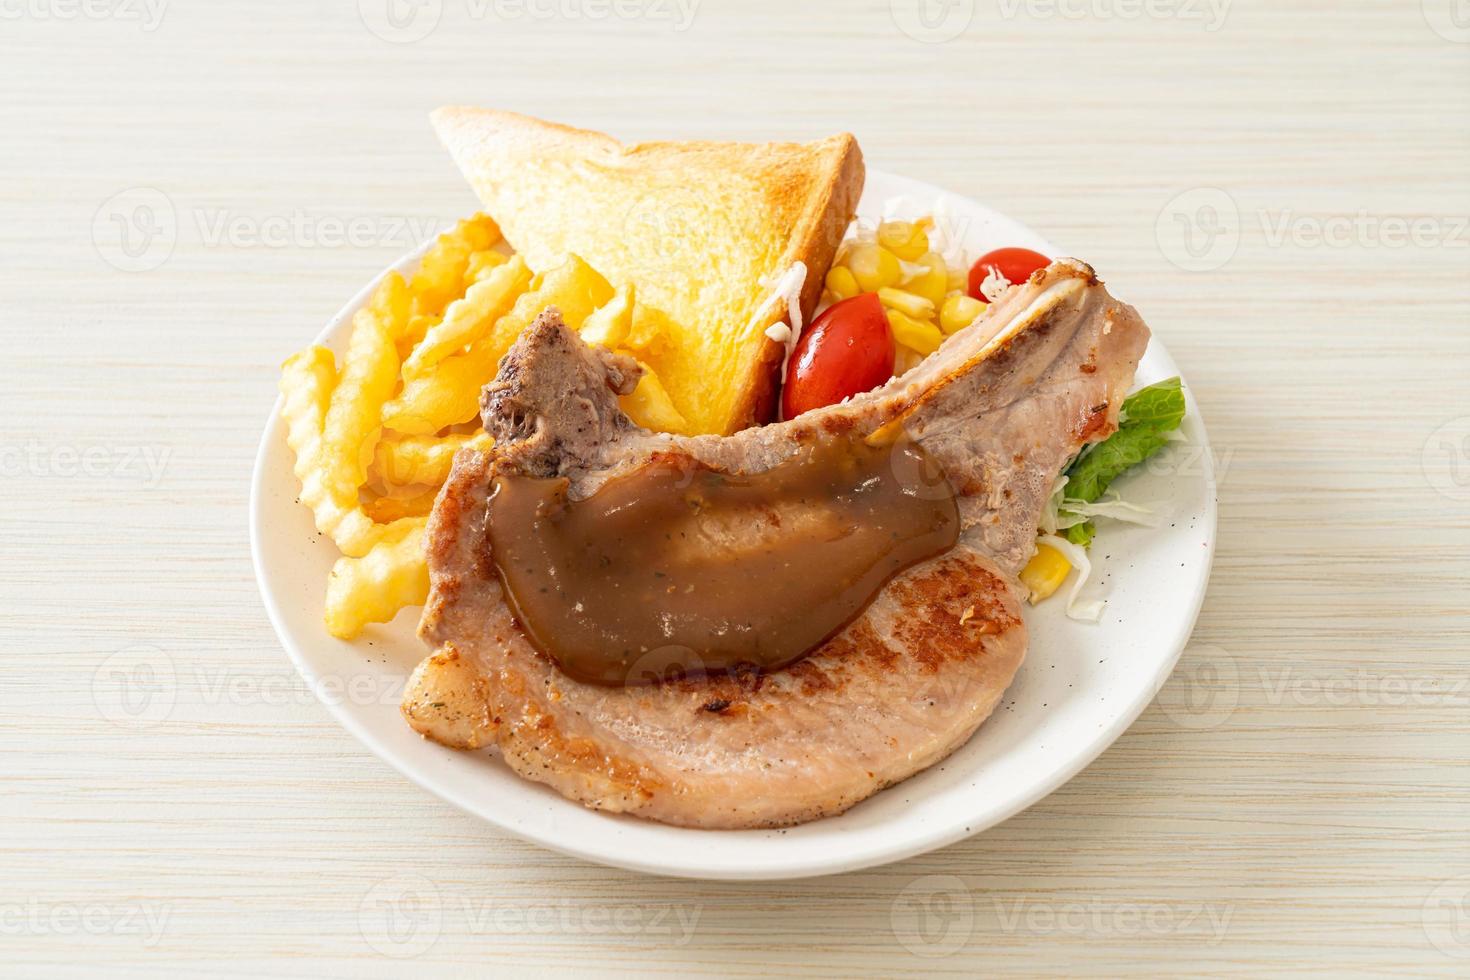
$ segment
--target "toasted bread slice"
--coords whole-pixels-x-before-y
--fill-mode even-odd
[[[633,282],[639,299],[633,334],[640,358],[652,366],[693,433],[728,433],[772,418],[785,348],[765,331],[787,318],[786,303],[773,300],[773,282],[799,261],[807,268],[800,302],[804,321],[810,318],[821,291],[823,279],[860,197],[865,172],[856,139],[846,133],[808,144],[772,143],[656,142],[624,145],[604,134],[565,127],[510,112],[448,106],[433,113],[434,128],[511,245],[536,269],[544,269],[567,253],[578,254],[617,286]]]

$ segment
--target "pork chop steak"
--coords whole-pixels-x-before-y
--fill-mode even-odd
[[[402,711],[415,730],[447,745],[466,748],[495,743],[512,769],[590,807],[691,827],[746,828],[787,825],[837,813],[942,759],[964,743],[995,707],[1025,656],[1026,639],[1017,574],[1032,554],[1040,514],[1058,474],[1080,447],[1110,435],[1149,333],[1134,309],[1111,298],[1088,265],[1061,259],[1014,288],[917,368],[874,391],[786,422],[724,436],[677,437],[640,430],[618,408],[616,396],[636,382],[638,367],[626,358],[586,346],[550,309],[519,339],[482,395],[483,421],[497,443],[488,453],[462,449],[431,516],[428,543],[432,588],[419,633],[436,651],[411,678]],[[896,575],[858,617],[804,659],[775,672],[683,677],[652,685],[611,687],[576,682],[530,645],[508,606],[486,538],[487,502],[495,473],[568,478],[570,499],[584,499],[613,477],[670,457],[735,475],[765,472],[820,438],[912,439],[940,466],[956,494],[962,529],[955,548]]]

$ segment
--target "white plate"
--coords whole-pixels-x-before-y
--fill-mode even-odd
[[[269,618],[300,672],[345,727],[369,748],[429,791],[508,832],[552,849],[601,863],[651,873],[714,879],[780,879],[826,874],[883,864],[942,847],[1000,822],[1047,795],[1092,761],[1132,723],[1168,676],[1191,633],[1211,567],[1216,521],[1214,474],[1203,425],[1192,397],[1182,444],[1172,447],[1144,472],[1127,478],[1130,497],[1155,502],[1162,524],[1154,530],[1105,522],[1093,548],[1098,584],[1087,591],[1108,598],[1101,624],[1069,621],[1059,597],[1027,612],[1030,652],[1000,707],[965,746],[942,763],[838,816],[779,831],[706,831],[682,829],[591,811],[513,773],[491,752],[459,753],[419,738],[402,720],[396,707],[407,676],[426,652],[414,635],[417,608],[347,644],[327,636],[322,625],[323,588],[337,549],[317,534],[308,511],[300,505],[278,405],[266,425],[253,474],[250,534],[256,573]],[[941,202],[969,257],[1005,245],[1026,246],[1053,256],[1067,254],[1020,224],[969,200],[908,179],[870,170],[859,214],[870,221],[899,198],[899,213],[922,214]],[[1180,373],[1156,334],[1137,372],[1140,386]],[[317,340],[341,351],[353,313],[376,285],[370,283],[327,326]],[[412,267],[422,250],[396,264],[400,272]]]

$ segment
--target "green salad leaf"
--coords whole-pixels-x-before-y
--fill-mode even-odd
[[[1119,429],[1107,439],[1081,454],[1066,471],[1065,498],[1086,503],[1097,501],[1116,477],[1153,456],[1168,443],[1168,434],[1178,428],[1185,414],[1185,402],[1180,378],[1175,377],[1138,390],[1123,402]],[[1095,533],[1095,527],[1091,519],[1065,528],[1067,540],[1085,547],[1089,545]]]
[[[1094,521],[1089,519],[1078,524],[1073,525],[1062,532],[1066,539],[1084,548],[1088,548],[1095,536],[1096,530]]]

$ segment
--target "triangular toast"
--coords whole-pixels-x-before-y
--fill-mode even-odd
[[[570,252],[579,255],[616,285],[634,283],[640,312],[632,334],[647,346],[638,353],[657,373],[693,432],[725,434],[772,418],[785,346],[765,335],[768,327],[786,319],[786,303],[772,302],[774,281],[800,260],[808,272],[800,295],[803,320],[809,321],[833,255],[856,208],[865,174],[855,138],[846,133],[811,143],[654,142],[624,145],[608,136],[501,111],[447,106],[432,114],[435,129],[509,243],[538,271]]]

